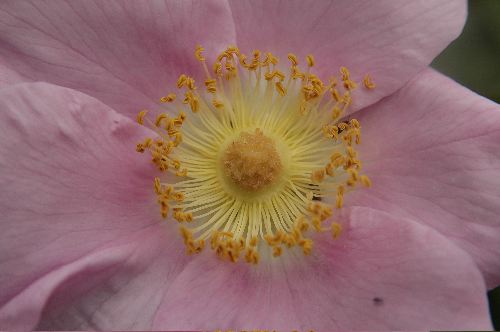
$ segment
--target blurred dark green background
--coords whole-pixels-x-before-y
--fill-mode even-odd
[[[500,103],[500,0],[469,0],[469,16],[462,35],[437,57],[432,64],[434,68],[481,95]],[[500,286],[488,293],[493,323],[496,330],[500,330]]]

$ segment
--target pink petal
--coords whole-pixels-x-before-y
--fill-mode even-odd
[[[256,48],[277,53],[282,57],[282,62],[287,63],[286,54],[292,52],[303,58],[308,54],[315,54],[317,65],[313,70],[327,78],[333,74],[337,74],[340,66],[345,66],[351,70],[352,78],[360,82],[368,72],[377,84],[377,89],[367,92],[362,86],[355,91],[353,109],[358,109],[374,102],[398,89],[408,80],[425,67],[461,32],[466,16],[466,1],[416,1],[404,2],[397,0],[375,1],[308,1],[298,0],[281,2],[273,1],[235,1],[230,2],[236,28],[238,46],[247,51]]]
[[[365,171],[373,181],[373,187],[368,190],[359,190],[347,198],[349,204],[370,206],[390,213],[411,218],[419,222],[433,227],[470,253],[484,274],[488,285],[492,287],[500,283],[500,203],[500,178],[498,174],[500,167],[500,106],[479,96],[438,73],[428,69],[394,95],[361,112],[359,119],[361,123],[364,143],[360,145],[360,156]]]
[[[490,329],[484,281],[470,257],[437,232],[427,227],[366,208],[354,208],[346,214],[345,232],[338,241],[323,239],[315,242],[318,246],[311,257],[303,257],[301,253],[292,253],[282,260],[263,262],[257,266],[220,262],[209,253],[193,260],[171,285],[160,307],[153,328],[158,329],[193,329],[197,330],[226,329],[332,330],[337,329],[409,330],[416,329]]]
[[[78,272],[66,278],[52,294],[43,311],[37,330],[89,330],[93,329],[106,330],[151,330],[152,320],[165,293],[190,258],[184,252],[184,245],[176,232],[175,237],[168,234],[173,230],[160,227],[155,227],[134,235],[132,239],[128,239],[118,248],[113,248],[99,251],[99,255],[108,255],[115,250],[119,250],[127,254],[122,260],[111,264],[106,264],[104,268],[92,266],[78,267]],[[102,258],[91,257],[90,260],[98,262],[102,264]]]
[[[119,264],[127,266],[126,260],[134,247],[141,252],[140,242],[147,246],[148,239],[157,245],[147,250],[152,255],[165,250],[151,238],[164,236],[165,229],[160,227],[160,218],[151,180],[156,174],[149,160],[135,151],[135,144],[151,133],[92,98],[75,91],[43,83],[23,84],[0,90],[0,186],[2,190],[0,197],[0,232],[0,326],[5,327],[22,325],[24,329],[33,327],[41,310],[51,294],[61,283],[74,276],[91,271],[107,271]],[[84,285],[94,284],[93,278],[86,278]],[[178,255],[173,254],[168,260],[175,259]],[[163,243],[173,242],[167,238]]]
[[[234,42],[234,29],[228,4],[216,1],[149,2],[135,1],[77,1],[56,1],[52,2],[24,1],[1,1],[0,9],[0,62],[22,77],[21,81],[45,81],[79,90],[97,98],[121,113],[133,117],[143,108],[159,108],[159,98],[167,94],[180,74],[188,72],[194,74],[202,72],[202,66],[193,58],[196,44],[201,43],[210,50],[218,51]],[[0,76],[12,76],[12,72],[0,71]]]

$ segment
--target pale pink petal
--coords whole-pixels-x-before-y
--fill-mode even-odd
[[[122,114],[133,116],[143,108],[159,108],[159,98],[167,94],[180,73],[201,73],[202,66],[195,60],[193,52],[198,42],[212,51],[218,51],[234,41],[234,27],[227,3],[216,1],[45,1],[19,1],[13,0],[0,2],[0,63],[20,74],[24,81],[45,81],[79,90],[97,98]],[[0,76],[12,75],[0,70]]]
[[[0,87],[2,87],[24,81],[27,78],[24,78],[20,75],[16,71],[9,68],[5,65],[1,63],[0,64]]]
[[[0,327],[5,328],[5,324],[23,324],[27,327],[35,323],[43,305],[59,283],[86,270],[112,269],[114,264],[128,265],[125,259],[135,246],[152,254],[164,251],[156,239],[154,247],[147,249],[140,248],[139,240],[145,245],[149,238],[162,237],[166,230],[158,225],[161,221],[151,181],[156,173],[149,160],[135,151],[135,144],[151,133],[93,98],[72,90],[43,83],[19,84],[0,90],[0,186],[2,190],[0,196],[0,295]],[[180,249],[166,260],[179,259]],[[84,286],[93,285],[92,278],[85,278]],[[165,243],[173,241],[164,238]]]
[[[288,1],[230,1],[236,27],[237,43],[243,50],[248,51],[256,48],[277,53],[282,56],[282,62],[287,63],[286,52],[294,52],[303,59],[309,53],[315,55],[317,64],[312,70],[326,79],[333,74],[338,74],[339,66],[347,66],[351,71],[352,79],[359,81],[369,72],[379,87],[371,92],[361,87],[355,91],[353,109],[358,109],[374,102],[398,89],[408,80],[425,67],[461,32],[466,16],[466,1],[406,1],[394,0],[372,1],[313,1],[296,0]]]
[[[368,206],[401,216],[409,217],[438,230],[472,255],[482,271],[490,288],[500,283],[500,131],[500,106],[479,96],[438,73],[428,69],[394,95],[359,113],[363,137],[360,152],[364,170],[373,181],[373,188],[358,190],[347,198],[347,204]]]
[[[316,249],[309,258],[296,251],[281,260],[263,262],[257,266],[219,262],[210,252],[193,260],[171,285],[158,311],[154,324],[154,329],[237,330],[267,329],[288,330],[357,330],[369,328],[373,330],[452,329],[491,329],[483,278],[469,255],[432,229],[411,221],[398,218],[366,208],[355,208],[345,214],[345,231],[339,240],[323,239],[316,241]]]
[[[0,326],[5,329],[23,330],[40,329],[44,330],[65,329],[77,330],[98,329],[110,330],[115,329],[149,329],[154,315],[171,278],[175,277],[187,258],[182,252],[182,243],[168,239],[166,230],[158,224],[140,232],[132,233],[129,237],[123,238],[67,264],[61,266],[42,276],[19,293],[0,309]]]
[[[153,318],[160,304],[164,294],[190,258],[185,253],[184,245],[177,233],[171,236],[172,229],[158,226],[136,234],[120,244],[128,249],[122,260],[112,265],[97,266],[76,267],[77,272],[66,278],[53,293],[46,305],[36,329],[41,330],[88,330],[92,329],[105,330],[151,330]],[[112,248],[99,251],[98,255],[108,255],[115,250],[126,251],[121,248]],[[89,257],[93,261],[101,262],[102,258]]]

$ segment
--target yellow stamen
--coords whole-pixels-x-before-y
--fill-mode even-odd
[[[342,231],[342,226],[339,224],[334,222],[331,224],[332,234],[333,239],[337,239],[340,235]]]
[[[368,89],[374,89],[376,86],[374,82],[372,80],[371,76],[368,74],[366,74],[363,80],[363,82],[364,86]]]
[[[144,125],[144,119],[148,111],[147,110],[143,110],[139,112],[137,116],[137,121],[140,125]]]
[[[160,97],[160,102],[165,103],[169,103],[175,101],[176,97],[176,95],[172,93],[168,94],[168,95],[161,98]]]
[[[307,63],[309,67],[313,67],[315,63],[314,58],[312,55],[307,55],[306,57]]]

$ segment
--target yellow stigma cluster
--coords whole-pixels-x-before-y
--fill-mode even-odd
[[[355,119],[344,119],[347,109],[351,103],[351,91],[360,85],[353,80],[347,68],[341,66],[339,78],[331,76],[327,85],[310,71],[316,63],[312,55],[306,56],[306,70],[301,70],[297,56],[288,54],[288,75],[280,70],[278,57],[255,50],[249,58],[234,47],[229,47],[218,56],[212,67],[207,66],[202,47],[196,47],[195,54],[206,74],[202,89],[193,78],[183,74],[177,81],[178,93],[169,93],[159,99],[166,111],[151,117],[147,110],[139,112],[137,122],[154,130],[158,135],[137,144],[136,150],[142,153],[149,150],[153,162],[166,176],[154,179],[154,188],[163,218],[171,217],[181,224],[180,231],[189,254],[200,253],[205,247],[205,243],[222,259],[234,262],[242,260],[255,265],[264,257],[278,257],[284,253],[284,249],[299,250],[308,256],[314,248],[310,232],[328,232],[335,240],[341,233],[341,225],[333,220],[334,210],[343,207],[345,194],[360,185],[368,187],[371,183],[368,177],[360,173],[361,164],[354,146],[361,143],[361,124]],[[372,89],[376,86],[367,74],[363,80],[364,89]]]

